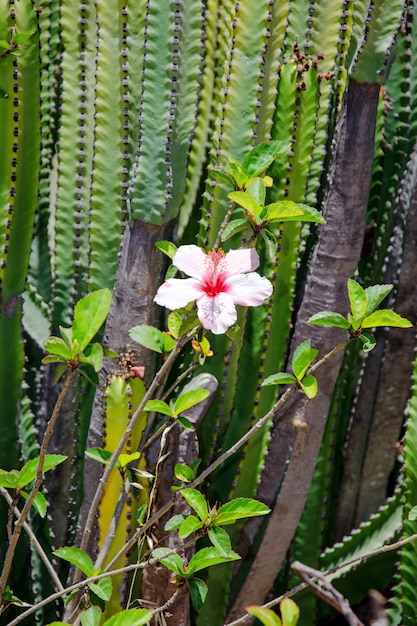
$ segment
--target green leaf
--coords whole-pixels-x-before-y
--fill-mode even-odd
[[[265,626],[282,626],[280,618],[270,609],[265,608],[258,606],[249,606],[245,608],[249,613],[255,616]]]
[[[146,325],[141,325],[132,328],[129,332],[129,336],[135,341],[141,345],[151,350],[161,353],[164,351],[164,338],[162,332],[158,329],[152,326]]]
[[[227,532],[223,529],[218,526],[212,526],[208,531],[208,535],[212,544],[218,550],[221,555],[226,557],[233,553],[230,538]]]
[[[318,389],[317,381],[315,377],[310,375],[304,377],[300,384],[304,392],[309,399],[313,398],[317,395]]]
[[[260,216],[262,208],[255,200],[251,195],[245,192],[239,191],[228,193],[228,197],[233,201],[244,208],[251,216],[255,218],[256,223],[259,223],[261,220]]]
[[[250,194],[259,205],[262,206],[265,204],[266,192],[265,186],[263,180],[260,178],[254,178],[253,180],[249,181],[246,186],[246,192]]]
[[[376,345],[376,341],[374,337],[370,334],[368,333],[362,332],[359,338],[362,342],[363,344],[362,348],[364,352],[369,352],[374,349]]]
[[[163,352],[169,352],[175,347],[176,343],[175,339],[170,335],[166,332],[162,332],[163,344]]]
[[[35,497],[32,505],[38,513],[40,517],[45,518],[47,511],[47,503],[46,499],[42,493],[38,492]],[[29,498],[29,494],[21,490],[21,494],[26,500]]]
[[[19,472],[16,470],[6,471],[0,468],[0,486],[6,488],[17,488],[18,484]]]
[[[201,607],[204,603],[206,599],[208,591],[207,585],[203,580],[193,577],[187,580],[187,584],[189,588],[190,593],[190,597],[192,605],[195,611],[199,611]]]
[[[252,149],[244,158],[242,164],[242,170],[250,177],[256,177],[263,173],[272,163],[278,155],[287,153],[290,148],[290,143],[278,140],[277,140],[259,144],[259,145]]]
[[[168,317],[168,329],[174,338],[178,339],[180,335],[180,330],[183,322],[182,317],[177,311],[171,311]]]
[[[93,606],[88,609],[83,611],[81,615],[81,626],[99,626],[101,616],[101,612],[99,607]]]
[[[205,568],[211,566],[221,563],[239,560],[240,556],[236,553],[232,551],[227,557],[222,556],[220,552],[215,547],[208,547],[200,550],[193,556],[188,565],[186,576],[191,576],[192,574]]]
[[[306,222],[319,223],[324,224],[325,220],[322,215],[318,210],[313,207],[300,203],[297,206],[302,209],[303,213],[302,221]]]
[[[262,386],[272,385],[276,385],[293,384],[297,382],[296,378],[292,375],[285,373],[282,372],[275,374],[268,377],[262,382]]]
[[[89,555],[84,552],[78,548],[74,547],[63,547],[54,551],[53,554],[59,558],[69,562],[75,566],[79,569],[88,577],[93,576],[94,572],[94,566],[92,560]]]
[[[156,548],[152,553],[152,557],[157,559],[164,565],[169,569],[174,572],[179,576],[184,576],[184,565],[181,557],[177,554],[171,552],[173,551],[169,548]]]
[[[72,327],[68,328],[64,327],[60,325],[59,328],[60,333],[63,339],[66,344],[71,350],[72,352],[73,346],[73,340]]]
[[[195,427],[190,420],[183,416],[179,416],[174,418],[181,426],[187,430],[191,431],[195,431]]]
[[[37,470],[39,462],[39,456],[27,462],[19,472],[18,487],[22,488],[32,481],[36,479]],[[69,457],[62,455],[46,455],[45,460],[44,458],[43,473],[44,473],[55,467],[64,461]]]
[[[113,455],[112,451],[105,450],[101,448],[95,447],[97,448],[90,448],[85,451],[85,456],[98,462],[104,464],[108,464]]]
[[[174,468],[175,477],[179,480],[180,480],[184,482],[191,482],[195,477],[195,473],[193,469],[187,465],[183,464],[176,464]]]
[[[211,169],[218,177],[222,179],[226,182],[233,187],[235,186],[235,181],[233,177],[223,168],[219,166],[213,166]]]
[[[208,517],[208,505],[203,495],[198,491],[194,489],[189,488],[181,489],[181,494],[189,505],[194,509],[201,521],[205,522]]]
[[[349,322],[340,314],[336,312],[328,311],[322,311],[315,314],[309,318],[308,323],[313,324],[330,326],[339,327],[345,329],[349,329],[351,326]]]
[[[33,35],[35,31],[30,31],[32,32],[22,33],[16,33],[13,38],[15,44],[19,45],[23,43],[27,40]]]
[[[382,309],[374,312],[364,318],[361,324],[361,328],[369,328],[385,326],[404,328],[408,328],[412,327],[412,323],[395,312],[387,309]]]
[[[241,497],[232,500],[226,503],[221,506],[215,519],[215,524],[218,525],[233,524],[238,519],[243,519],[260,515],[267,515],[271,509],[264,504],[254,499]]]
[[[176,416],[182,413],[188,409],[198,404],[206,399],[211,393],[206,389],[196,389],[183,393],[174,403],[174,415]]]
[[[128,464],[140,458],[141,454],[140,452],[135,452],[133,453],[123,453],[118,457],[117,466],[117,467],[122,468],[126,467]]]
[[[100,343],[95,343],[87,346],[84,353],[80,354],[80,362],[90,364],[96,372],[99,372],[103,366],[103,349]]]
[[[318,354],[318,350],[314,348],[311,348],[311,340],[307,339],[298,346],[294,353],[292,361],[292,368],[295,375],[297,379],[302,380],[307,370],[312,362]]]
[[[303,217],[303,211],[295,202],[289,201],[282,201],[274,203],[267,205],[267,213],[266,220],[270,223],[277,223],[285,221],[294,221],[295,217],[297,222],[302,215]]]
[[[51,354],[56,355],[62,358],[67,361],[72,358],[72,351],[63,339],[59,337],[49,337],[43,344],[45,350]]]
[[[278,244],[275,235],[270,231],[264,228],[261,231],[261,235],[265,243],[268,255],[271,260],[274,260],[275,256],[276,256]]]
[[[351,307],[351,311],[353,320],[357,320],[361,319],[364,315],[366,311],[368,303],[366,294],[364,290],[359,283],[349,278],[348,283],[348,294]]]
[[[389,284],[385,285],[374,285],[369,287],[365,289],[367,300],[367,307],[364,315],[369,315],[375,311],[379,305],[389,294],[393,290],[393,285]]]
[[[200,520],[194,515],[189,515],[183,522],[179,530],[179,535],[181,538],[185,538],[189,536],[189,535],[203,527],[204,522]]]
[[[0,48],[2,48],[6,50],[11,50],[12,48],[11,44],[5,40],[1,39],[0,42]]]
[[[163,240],[156,243],[155,242],[155,247],[159,249],[161,251],[172,260],[174,257],[177,251],[177,247],[173,242],[165,240]]]
[[[286,598],[280,602],[280,609],[282,621],[282,626],[296,626],[298,622],[300,614],[300,610],[296,603],[290,598]]]
[[[101,599],[106,602],[110,600],[112,592],[112,581],[110,576],[105,578],[97,580],[99,581],[89,583],[88,586],[92,592],[96,595]]]
[[[149,623],[152,617],[152,612],[146,609],[128,609],[120,612],[108,619],[102,626],[142,626]]]
[[[408,515],[408,520],[412,521],[416,521],[417,519],[417,506],[413,506],[409,512]]]
[[[250,224],[249,220],[242,218],[238,218],[240,219],[235,219],[230,221],[227,225],[222,234],[221,240],[226,241],[233,236],[247,229]]]
[[[161,400],[151,400],[146,403],[144,409],[145,411],[152,412],[160,413],[168,416],[173,418],[173,412],[167,403]]]
[[[101,289],[87,295],[75,304],[73,328],[72,328],[73,338],[78,340],[80,352],[83,352],[87,346],[100,329],[107,317],[110,307],[112,295],[110,289]]]
[[[136,520],[138,525],[141,526],[144,522],[148,508],[147,504],[142,504],[138,509],[136,515]]]
[[[182,514],[178,514],[169,519],[165,525],[164,528],[166,531],[170,531],[178,529],[187,517],[186,515]]]

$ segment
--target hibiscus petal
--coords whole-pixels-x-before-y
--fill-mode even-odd
[[[273,287],[270,281],[256,273],[244,274],[237,276],[232,276],[227,279],[224,287],[228,294],[232,299],[235,304],[247,306],[257,306],[263,303],[265,299],[269,298],[273,291]]]
[[[197,245],[185,245],[179,247],[173,259],[173,263],[179,270],[196,279],[201,279],[202,275],[206,271],[205,262],[207,256]]]
[[[173,310],[186,306],[190,302],[201,296],[200,282],[193,278],[185,279],[177,279],[173,278],[168,280],[160,286],[153,300],[158,304]]]
[[[201,296],[197,301],[197,308],[199,320],[204,328],[211,331],[215,334],[222,334],[226,332],[228,328],[236,322],[237,318],[236,309],[231,298],[225,293],[221,293],[214,297],[210,297],[206,295]]]
[[[231,250],[226,254],[227,272],[230,277],[235,275],[253,271],[259,266],[259,258],[258,254],[254,248]]]

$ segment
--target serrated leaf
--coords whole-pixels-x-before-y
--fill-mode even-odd
[[[249,606],[245,608],[249,613],[253,615],[265,626],[282,626],[280,618],[270,609],[259,606]]]
[[[162,332],[158,329],[152,326],[146,325],[141,325],[134,327],[129,331],[129,335],[133,340],[147,348],[154,351],[161,353],[164,351],[164,338]]]
[[[38,513],[40,517],[45,518],[47,511],[47,503],[46,499],[42,493],[38,492],[35,497],[32,505]],[[21,494],[26,500],[29,498],[29,494],[21,490]]]
[[[128,609],[122,611],[111,617],[102,625],[105,626],[142,626],[149,623],[152,617],[152,612],[146,609]]]
[[[262,382],[262,386],[272,385],[276,385],[293,384],[297,382],[296,378],[292,375],[285,373],[282,372],[275,374],[268,377]]]
[[[95,447],[97,448],[90,448],[85,451],[85,456],[98,462],[103,464],[107,464],[113,455],[112,451],[105,450],[101,448]]]
[[[349,329],[351,325],[342,315],[336,312],[328,311],[322,311],[315,314],[309,318],[308,323],[313,324],[330,326],[339,327],[345,329]]]
[[[317,395],[318,389],[317,381],[315,377],[310,375],[304,377],[300,384],[306,396],[310,399],[314,398]]]
[[[294,221],[294,219],[298,220],[303,214],[303,210],[294,202],[290,201],[279,201],[266,206],[267,212],[266,218],[269,223],[277,223],[285,221]]]
[[[235,186],[235,181],[233,177],[223,168],[219,166],[213,166],[211,169],[216,175],[217,176],[226,182],[233,187]]]
[[[169,569],[174,572],[178,575],[182,577],[184,574],[184,565],[181,557],[177,554],[171,552],[173,551],[169,548],[156,548],[152,553],[152,557],[157,559],[164,565]]]
[[[191,482],[195,477],[195,473],[192,468],[184,464],[176,464],[174,468],[174,473],[176,478],[184,482]]]
[[[296,348],[292,361],[292,368],[295,375],[297,379],[302,380],[307,370],[318,353],[318,349],[311,348],[311,341],[312,340],[308,339],[303,342]]]
[[[251,216],[255,218],[256,223],[259,223],[261,220],[260,216],[262,208],[255,200],[251,195],[245,192],[239,191],[234,191],[236,192],[231,192],[228,196],[230,199],[240,206],[242,206]]]
[[[107,577],[94,582],[88,583],[88,586],[92,592],[96,595],[101,599],[106,602],[110,600],[112,592],[112,582],[111,577]]]
[[[70,563],[75,566],[83,572],[87,577],[91,577],[94,573],[94,566],[92,560],[89,555],[84,552],[78,548],[74,547],[63,547],[54,551],[53,554],[58,557]]]
[[[389,284],[384,285],[374,285],[366,288],[365,291],[367,299],[367,307],[364,315],[369,315],[375,311],[379,305],[389,294],[393,290],[393,285]]]
[[[235,219],[230,221],[227,225],[222,234],[221,240],[226,241],[233,236],[243,231],[249,227],[251,223],[246,219],[241,218]]]
[[[44,349],[52,355],[56,355],[60,357],[66,361],[71,360],[72,356],[72,351],[65,342],[62,338],[58,337],[51,336],[45,341],[43,345]]]
[[[179,529],[179,534],[180,538],[185,538],[189,536],[189,535],[203,527],[204,522],[200,520],[194,515],[188,515],[182,523]]]
[[[161,400],[151,400],[146,403],[144,409],[145,411],[152,412],[160,413],[171,417],[173,416],[173,412],[167,403]]]
[[[80,362],[88,364],[92,366],[95,372],[99,372],[103,366],[103,349],[100,343],[95,343],[87,346],[84,353],[80,354]]]
[[[395,312],[387,309],[382,309],[374,312],[364,318],[361,324],[361,328],[369,328],[385,326],[394,327],[404,328],[408,328],[412,327],[412,323]]]
[[[178,514],[169,519],[165,525],[164,528],[166,531],[170,531],[178,529],[187,517],[186,515],[182,514]]]
[[[175,255],[177,251],[177,247],[173,242],[165,240],[158,241],[160,242],[155,243],[155,247],[159,249],[161,251],[172,260]]]
[[[236,553],[232,551],[227,557],[222,556],[220,552],[215,547],[208,547],[200,550],[193,556],[188,565],[186,573],[187,577],[190,576],[196,572],[211,566],[221,563],[234,561],[240,559],[240,556]]]
[[[218,549],[221,555],[226,557],[233,553],[230,538],[227,532],[223,529],[218,526],[212,526],[208,531],[208,535],[213,546]]]
[[[0,468],[0,486],[6,488],[16,488],[18,485],[19,472],[16,470],[7,471]]]
[[[270,231],[266,229],[261,229],[261,235],[264,240],[269,258],[272,260],[275,258],[277,251],[278,244],[275,235]]]
[[[180,331],[182,323],[182,317],[177,311],[173,311],[169,313],[167,325],[168,325],[168,329],[174,338],[178,339],[180,335]]]
[[[259,177],[248,180],[246,186],[246,192],[250,194],[259,205],[262,206],[265,204],[266,192],[265,186],[263,180]]]
[[[201,607],[204,603],[206,599],[208,591],[207,585],[203,580],[193,577],[188,579],[187,584],[189,588],[190,592],[190,597],[192,605],[195,611],[199,611]]]
[[[282,626],[296,626],[298,622],[300,614],[300,610],[296,603],[290,598],[284,598],[280,603],[280,609],[282,622]]]
[[[264,504],[254,499],[241,497],[232,500],[226,503],[221,506],[214,521],[216,525],[221,525],[232,524],[238,519],[242,519],[255,516],[268,514],[270,512],[270,508]]]
[[[272,163],[278,155],[287,153],[290,148],[290,144],[287,142],[276,140],[273,141],[262,143],[251,150],[244,158],[242,164],[242,170],[250,177],[256,177],[263,173]]]
[[[187,333],[193,329],[201,325],[197,314],[195,311],[190,311],[192,312],[188,312],[188,314],[185,319],[184,319],[180,329],[180,335],[183,335]]]
[[[19,472],[18,485],[19,489],[24,487],[31,482],[36,479],[37,470],[39,462],[39,456],[27,462]],[[68,457],[64,455],[46,455],[43,466],[43,474],[65,461]]]
[[[357,282],[349,278],[348,283],[348,293],[351,309],[353,320],[357,320],[361,319],[364,315],[366,311],[368,303],[366,294],[364,290],[361,285]]]
[[[362,348],[364,352],[369,352],[375,348],[376,344],[376,340],[371,334],[362,332],[359,338],[362,342],[363,344]]]
[[[326,221],[318,210],[313,207],[300,203],[296,205],[302,209],[303,213],[302,221],[304,222],[317,223],[324,224]]]
[[[189,505],[194,509],[201,521],[205,522],[208,517],[208,506],[206,501],[203,495],[198,491],[194,489],[189,488],[181,489],[181,494]]]
[[[96,606],[93,606],[88,609],[84,610],[81,615],[81,626],[99,626],[101,616],[101,612],[100,608]]]
[[[176,416],[182,413],[188,409],[198,404],[206,399],[211,393],[206,389],[196,389],[184,393],[175,400],[174,405],[174,415]]]
[[[88,294],[76,303],[74,311],[74,319],[72,329],[73,338],[78,341],[80,351],[83,352],[87,346],[100,329],[107,317],[110,307],[112,295],[109,289],[104,288]]]

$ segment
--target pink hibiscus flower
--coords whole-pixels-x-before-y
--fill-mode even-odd
[[[206,254],[196,245],[185,245],[179,247],[173,259],[173,264],[191,278],[184,279],[171,278],[162,284],[154,298],[155,302],[172,310],[180,308],[195,300],[197,304],[197,313],[202,326],[216,334],[222,334],[237,321],[236,305],[257,306],[263,303],[265,299],[271,296],[273,288],[269,280],[253,272],[259,265],[259,256],[254,248],[234,250],[227,253],[220,249],[214,249]]]

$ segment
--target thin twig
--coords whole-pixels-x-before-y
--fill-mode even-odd
[[[48,446],[51,437],[62,406],[63,401],[68,391],[76,372],[70,369],[62,389],[57,400],[51,417],[47,425],[40,449],[36,478],[33,487],[16,523],[14,529],[5,558],[3,569],[0,578],[0,605],[3,600],[4,592],[11,569],[18,540],[20,536],[23,525],[27,518],[32,505],[43,481],[43,469]]]

